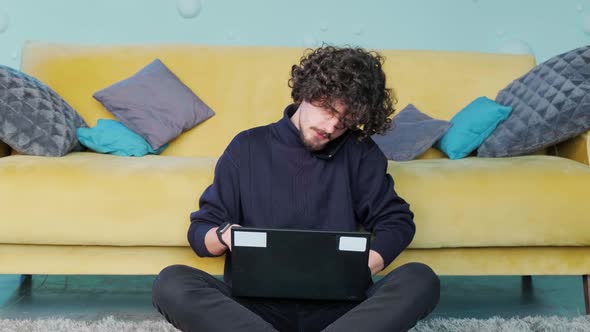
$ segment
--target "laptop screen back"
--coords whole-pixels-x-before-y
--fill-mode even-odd
[[[368,261],[370,233],[264,229],[237,227],[232,229],[232,292],[234,296],[335,300],[363,300],[371,278]]]

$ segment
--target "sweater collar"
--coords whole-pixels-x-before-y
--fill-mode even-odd
[[[275,128],[275,134],[279,139],[280,141],[289,146],[299,146],[304,147],[303,143],[301,139],[299,130],[295,126],[291,120],[291,118],[298,109],[298,104],[291,104],[286,107],[284,111],[283,118],[276,123]]]

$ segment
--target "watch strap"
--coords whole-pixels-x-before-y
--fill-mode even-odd
[[[227,230],[231,228],[231,223],[229,222],[225,222],[219,226],[216,232],[218,239],[220,242],[221,243],[228,248],[229,248],[229,245],[223,240],[222,236]]]

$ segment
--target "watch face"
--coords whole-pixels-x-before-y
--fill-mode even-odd
[[[231,223],[227,222],[223,223],[218,229],[217,232],[221,234],[225,232],[231,225]]]

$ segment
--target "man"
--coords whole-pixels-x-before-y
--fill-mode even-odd
[[[369,136],[384,133],[390,126],[390,116],[394,111],[391,91],[386,88],[381,56],[358,48],[341,48],[324,46],[303,57],[300,64],[292,66],[290,84],[294,103],[286,108],[282,119],[276,123],[238,133],[217,162],[213,184],[206,189],[200,200],[200,210],[192,213],[187,241],[200,257],[226,255],[224,281],[219,280],[200,270],[178,265],[165,268],[154,282],[153,301],[156,308],[176,327],[187,331],[406,331],[431,312],[439,301],[440,281],[429,267],[420,263],[411,263],[399,267],[367,289],[367,299],[361,302],[275,299],[231,298],[231,228],[238,226],[339,231],[356,231],[359,223],[373,233],[368,265],[373,275],[384,269],[410,244],[415,232],[413,216],[408,204],[396,194],[392,178],[387,172],[386,158]]]

